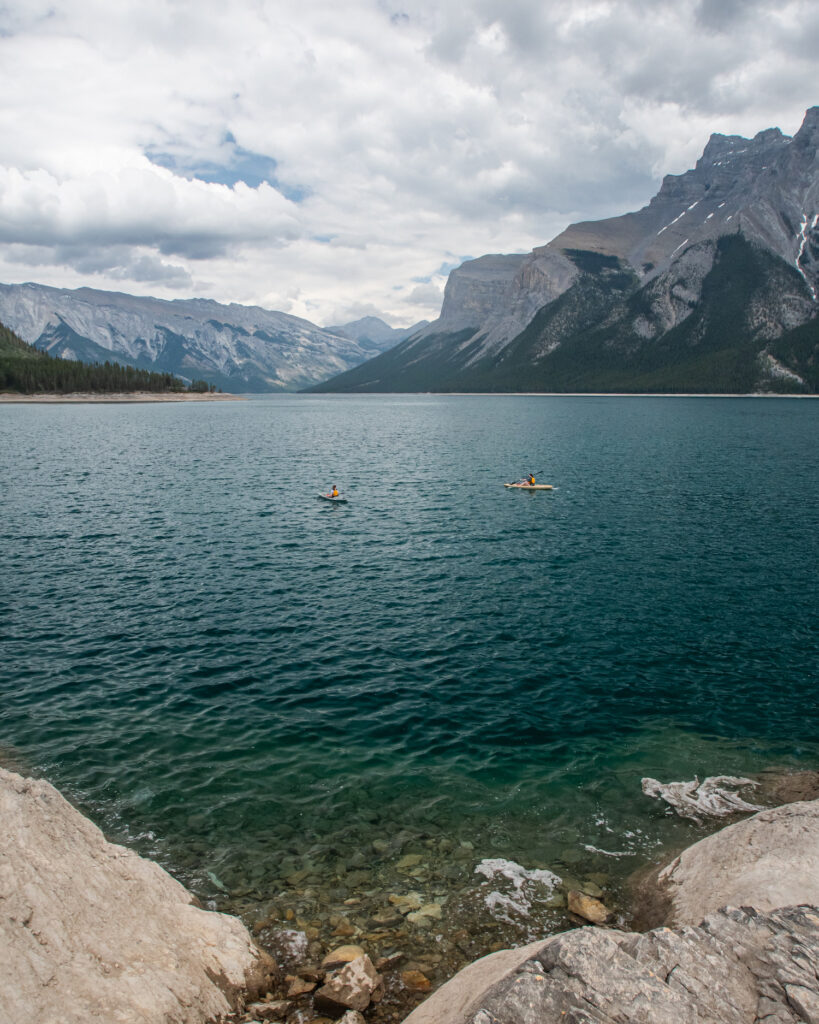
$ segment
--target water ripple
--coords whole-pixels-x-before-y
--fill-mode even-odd
[[[567,845],[612,845],[610,830],[653,838],[674,828],[640,796],[640,774],[743,773],[769,763],[813,763],[816,719],[817,403],[743,400],[410,398],[312,399],[292,397],[213,406],[0,407],[0,471],[5,509],[0,581],[4,653],[0,711],[4,739],[95,813],[113,833],[132,837],[206,888],[205,864],[228,883],[267,871],[275,851],[312,842],[314,858],[365,847],[369,836],[412,829],[467,838],[484,857],[504,849],[522,861],[564,857]],[[499,484],[534,467],[560,486],[549,494],[510,493]],[[315,501],[316,492],[336,481],[351,499],[343,508]]]

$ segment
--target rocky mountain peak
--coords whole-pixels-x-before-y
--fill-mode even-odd
[[[762,144],[766,145],[783,142],[787,142],[789,137],[783,135],[779,128],[774,127],[758,132],[752,141],[756,144]]]
[[[393,328],[380,318],[371,315],[343,325],[329,326],[323,329],[334,335],[347,338],[378,351],[382,351],[392,346],[426,326],[429,321],[420,321],[407,328]]]
[[[712,133],[696,165],[697,168],[715,164],[718,160],[722,159],[743,144],[748,144],[749,140],[742,136],[736,135],[727,136],[719,133]],[[675,177],[670,174],[665,177]]]
[[[819,106],[813,106],[807,110],[802,125],[793,140],[797,147],[811,148],[815,150],[819,144]]]
[[[505,296],[526,255],[520,254],[507,255],[489,254],[463,263],[450,273],[445,290],[441,314],[441,320],[460,326],[475,326],[491,315],[492,311]]]

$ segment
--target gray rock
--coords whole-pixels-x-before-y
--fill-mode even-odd
[[[366,1009],[374,998],[378,999],[383,992],[383,980],[376,971],[369,957],[365,954],[348,963],[336,974],[329,978],[323,986],[314,993],[314,1006],[320,1012],[338,1016],[349,1010],[362,1011]]]
[[[195,1024],[242,1008],[246,989],[251,999],[267,991],[274,962],[255,946],[248,932],[238,919],[196,908],[191,894],[157,865],[106,841],[100,830],[73,808],[51,785],[0,769],[0,1019],[5,1024],[76,1021],[121,1024]]]
[[[723,1024],[756,1024],[763,1010],[769,1022],[810,1021],[819,1003],[819,909],[803,906],[760,913],[750,908],[726,908],[708,917],[698,927],[661,928],[642,935],[586,928],[563,933],[520,951],[505,951],[477,962],[446,984],[407,1018],[405,1024],[536,1024],[558,1021],[568,1024],[695,1024],[705,1021]],[[515,954],[523,954],[515,965]]]
[[[799,903],[819,904],[819,801],[793,803],[760,812],[746,820],[733,824],[691,846],[659,873],[659,879],[670,900],[671,908],[668,924],[695,924],[705,915],[725,905],[751,905],[762,911]]]
[[[643,778],[640,783],[643,793],[651,797],[664,800],[681,816],[700,822],[703,817],[720,817],[761,810],[761,806],[746,801],[735,791],[740,788],[756,787],[757,783],[749,778],[729,776],[706,777],[702,782],[697,778],[689,782],[674,782],[663,784],[653,778]]]
[[[362,1014],[357,1011],[350,1010],[345,1013],[336,1024],[365,1024],[365,1019]]]
[[[480,355],[486,355],[498,350],[525,328],[539,309],[561,295],[578,276],[577,268],[562,252],[542,246],[528,255],[488,255],[466,262],[451,272],[447,282],[440,319],[417,334],[419,340],[435,333],[456,331],[472,327],[480,336]]]

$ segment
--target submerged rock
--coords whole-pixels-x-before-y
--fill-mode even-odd
[[[403,915],[407,915],[412,911],[416,911],[420,909],[422,905],[422,895],[416,892],[411,892],[405,895],[391,894],[388,898],[390,903],[395,907],[397,911]]]
[[[568,894],[568,910],[573,913],[595,924],[604,924],[610,916],[609,911],[601,901],[578,891],[572,890]]]
[[[501,858],[483,859],[475,868],[475,873],[487,880],[481,884],[478,892],[484,906],[496,920],[521,927],[529,920],[532,908],[536,905],[546,906],[553,898],[555,887],[561,883],[560,877],[552,872],[544,869],[528,869],[513,861]]]
[[[329,952],[324,958],[321,965],[322,969],[326,971],[335,969],[355,960],[364,955],[365,951],[361,946],[355,945],[345,945],[336,948]]]
[[[256,947],[247,930],[238,919],[196,908],[193,895],[157,865],[120,846],[108,843],[99,829],[72,807],[51,785],[0,769],[0,991],[0,1017],[12,1024],[28,1024],[35,1021],[101,1021],[134,1024],[195,1024],[242,1008],[246,991],[251,999],[267,991],[275,966],[271,958]]]
[[[810,770],[788,771],[771,769],[761,773],[758,777],[759,792],[767,806],[777,806],[787,803],[810,801],[819,799],[819,772]]]
[[[401,972],[401,978],[405,986],[413,991],[420,992],[428,992],[431,987],[431,982],[420,970],[414,969],[409,969]]]
[[[720,817],[745,812],[753,812],[763,809],[758,805],[749,803],[735,792],[736,788],[757,786],[756,782],[747,778],[727,776],[706,777],[701,783],[697,778],[688,782],[675,782],[664,784],[652,778],[642,778],[641,783],[642,791],[648,796],[664,800],[681,816],[699,823],[703,817]]]
[[[407,871],[412,868],[420,866],[423,860],[422,856],[418,854],[408,854],[401,858],[395,865],[396,869],[400,871]]]

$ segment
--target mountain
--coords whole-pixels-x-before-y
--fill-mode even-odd
[[[329,332],[358,342],[363,348],[371,350],[369,355],[374,355],[393,347],[401,341],[428,325],[428,321],[421,321],[408,328],[392,328],[378,317],[368,316],[356,321],[340,326],[332,326],[324,329]]]
[[[166,372],[157,373],[108,361],[103,365],[93,365],[74,360],[52,357],[47,353],[28,344],[0,321],[0,391],[24,394],[55,393],[65,394],[74,392],[117,393],[136,391],[162,393],[184,391],[184,386],[178,377]],[[190,390],[205,391],[208,387],[206,381],[195,382]]]
[[[36,284],[0,285],[0,320],[29,343],[56,356],[89,362],[114,360],[148,370],[167,371],[189,380],[202,377],[228,392],[265,392],[299,390],[363,362],[373,354],[374,345],[361,343],[353,336],[337,334],[287,314],[234,304],[226,305],[203,299],[169,301],[90,289],[64,290]]]
[[[440,317],[391,350],[313,389],[323,391],[576,391],[819,392],[819,107],[812,107],[793,139],[773,127],[752,138],[712,135],[694,169],[665,177],[658,192],[642,210],[605,220],[573,224],[551,242],[524,255],[488,255],[465,263],[450,273]]]

